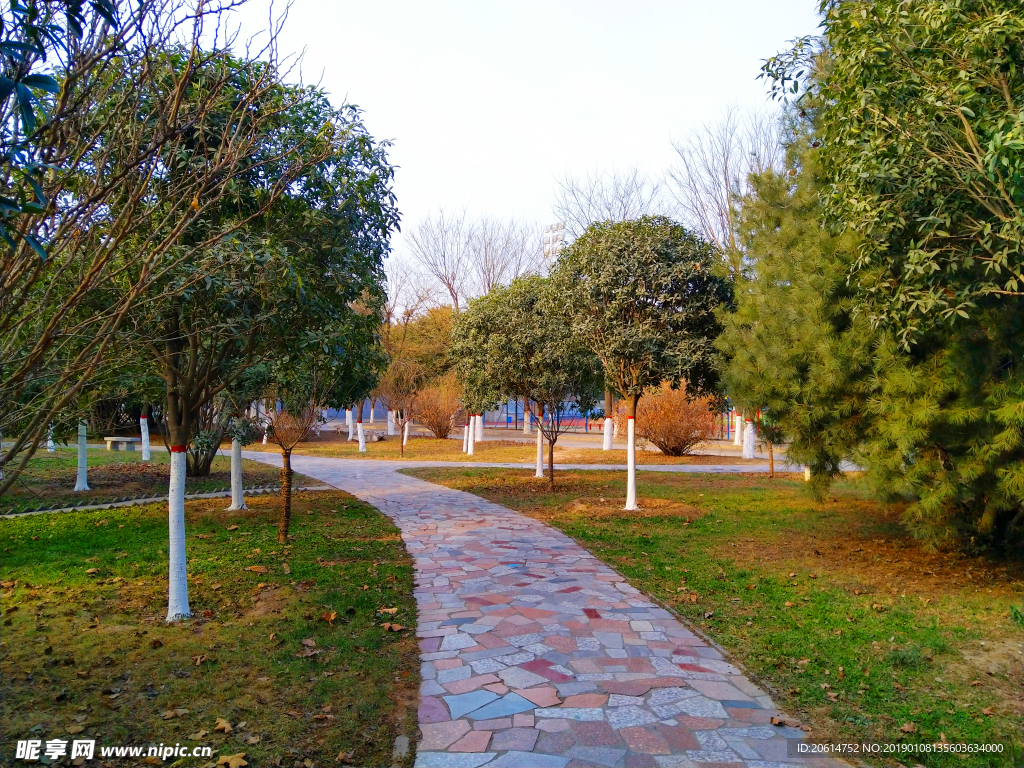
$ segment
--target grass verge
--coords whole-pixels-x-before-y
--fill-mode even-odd
[[[163,451],[152,451],[150,462],[142,462],[140,452],[112,451],[91,448],[88,452],[88,480],[91,491],[74,492],[77,470],[77,448],[58,447],[54,453],[38,451],[13,486],[0,500],[0,511],[4,514],[55,505],[66,506],[108,503],[117,498],[167,494],[169,479],[169,454]],[[230,488],[230,457],[217,455],[212,463],[210,476],[186,478],[186,494],[205,493]],[[246,486],[267,486],[278,485],[279,469],[255,461],[243,460],[243,481]],[[320,484],[300,475],[295,475],[293,485]]]
[[[906,744],[939,742],[1004,745],[1002,754],[918,755],[907,764],[1004,768],[1023,764],[1021,720],[1024,715],[1021,632],[1011,621],[1011,607],[1021,600],[1020,564],[999,564],[948,553],[926,553],[898,524],[898,512],[867,499],[856,482],[841,483],[825,503],[815,503],[797,480],[750,475],[640,474],[641,512],[623,512],[624,472],[562,472],[554,492],[527,472],[495,469],[421,468],[404,472],[481,496],[558,527],[626,576],[633,585],[661,600],[733,654],[771,692],[779,706],[811,725],[813,737],[835,742],[852,739]],[[880,757],[874,764],[900,765]]]
[[[475,443],[473,457],[463,454],[461,441],[415,435],[411,436],[402,456],[397,436],[380,442],[366,444],[367,452],[358,452],[358,442],[347,440],[347,433],[323,432],[320,437],[300,444],[295,450],[296,454],[339,458],[420,461],[442,461],[496,463],[536,463],[536,444],[509,440],[489,440]],[[578,447],[568,441],[565,445],[555,444],[556,472],[558,464],[626,464],[626,449],[608,451]],[[764,460],[746,460],[737,456],[695,455],[680,457],[668,457],[655,450],[637,451],[637,464],[765,464]],[[246,450],[278,451],[275,445],[248,445]],[[546,465],[548,453],[545,446],[544,459]]]
[[[3,630],[0,646],[0,719],[4,723],[0,762],[14,755],[15,739],[96,739],[97,760],[101,746],[168,744],[212,746],[215,759],[186,758],[174,765],[211,765],[221,756],[244,754],[250,766],[352,764],[389,767],[395,737],[415,734],[419,682],[411,562],[391,521],[375,509],[341,492],[296,493],[291,543],[283,547],[275,542],[277,498],[248,499],[250,510],[224,512],[222,499],[186,503],[191,606],[194,619],[166,625],[167,522],[165,505],[25,517],[0,521]],[[112,765],[141,765],[139,758],[105,761]],[[385,621],[405,628],[387,630]]]

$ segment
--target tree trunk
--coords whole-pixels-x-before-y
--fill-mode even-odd
[[[365,434],[362,420],[361,409],[357,419],[358,448],[359,452],[366,452]]]
[[[373,425],[375,422],[374,414],[376,398],[370,398],[369,420],[369,424]]]
[[[352,441],[354,438],[354,422],[353,413],[351,408],[346,408],[346,424],[348,432],[347,441]]]
[[[747,418],[744,423],[744,431],[742,453],[743,459],[755,459],[756,434],[754,422]]]
[[[625,510],[632,511],[638,509],[637,502],[636,479],[635,423],[636,408],[640,395],[627,395],[627,496]]]
[[[46,447],[48,452],[55,453],[55,445],[53,439],[53,427],[51,423],[48,428],[47,438],[47,442]]]
[[[404,456],[404,448],[407,444],[409,437],[410,421],[410,417],[404,418],[402,442],[403,452]]]
[[[482,443],[484,439],[484,413],[477,414],[477,440]]]
[[[189,617],[191,613],[189,605],[184,509],[186,470],[186,446],[182,428],[171,426],[170,471],[168,502],[169,544],[168,599],[168,611],[166,620],[170,622]]]
[[[236,439],[232,439],[231,454],[231,466],[230,470],[231,482],[231,503],[226,511],[233,511],[246,509],[243,486],[242,461],[242,457],[241,453],[242,449],[241,442]]]
[[[291,450],[282,449],[282,466],[280,473],[282,509],[278,529],[277,542],[281,544],[287,543],[289,532],[291,513],[291,487],[292,471],[290,461]]]
[[[475,432],[475,422],[476,416],[471,414],[467,426],[467,456],[474,456]]]
[[[614,423],[612,415],[614,407],[613,396],[610,390],[605,390],[605,414],[603,436],[603,450],[608,451],[612,450],[613,446],[613,437]]]
[[[551,489],[554,490],[555,485],[554,481],[555,473],[553,459],[553,453],[555,441],[549,438],[548,443],[548,452],[549,456],[548,459]]]
[[[87,477],[87,425],[84,420],[79,422],[78,433],[78,458],[76,484],[74,488],[75,492],[91,490],[88,484]]]
[[[536,440],[536,465],[535,478],[544,478],[543,461],[543,432],[538,425]],[[543,412],[541,411],[538,422],[543,423]]]
[[[523,434],[528,434],[531,432],[532,418],[532,411],[528,399],[523,399],[523,411],[524,417]]]
[[[734,446],[743,446],[743,419],[739,411],[735,411],[733,419],[733,424],[735,432],[734,437]]]
[[[142,460],[147,462],[151,460],[151,448],[148,413],[149,406],[146,406],[143,411],[140,417],[140,425]]]
[[[387,413],[387,436],[395,436],[395,412],[389,409]]]
[[[464,427],[462,453],[468,453],[469,429],[469,424],[468,417]]]
[[[769,461],[769,478],[774,478],[774,467],[773,448],[773,444],[768,441],[767,446]]]

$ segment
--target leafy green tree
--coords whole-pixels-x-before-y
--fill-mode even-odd
[[[845,279],[858,240],[852,232],[835,235],[822,219],[818,157],[807,123],[797,120],[793,127],[802,133],[788,147],[786,172],[768,171],[750,176],[751,194],[742,201],[741,229],[755,278],[737,284],[735,311],[720,313],[724,329],[716,344],[728,360],[722,379],[733,401],[748,414],[766,408],[775,426],[789,438],[788,458],[811,466],[813,488],[821,494],[864,438],[868,422],[863,408],[871,390],[872,356],[876,335],[865,316],[855,312],[857,292]]]
[[[594,223],[562,254],[553,273],[559,295],[568,307],[574,333],[584,340],[603,365],[606,378],[626,401],[628,432],[628,480],[626,510],[637,509],[634,425],[636,406],[644,390],[667,381],[674,384],[684,383],[693,395],[717,394],[719,382],[719,358],[713,342],[722,329],[715,310],[732,302],[731,284],[716,274],[713,268],[719,257],[713,247],[666,217],[645,217],[634,221]]]
[[[593,408],[603,383],[603,374],[599,362],[582,339],[574,334],[564,310],[564,305],[549,279],[536,276],[517,277],[508,287],[496,286],[485,296],[472,302],[458,320],[453,351],[456,358],[465,361],[461,369],[467,380],[479,376],[487,381],[497,400],[512,397],[533,403],[541,435],[547,441],[550,482],[554,485],[553,451],[559,435],[567,429],[566,410],[571,407],[584,412]]]

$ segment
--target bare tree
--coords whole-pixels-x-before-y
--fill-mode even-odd
[[[467,220],[466,210],[449,214],[442,208],[436,216],[431,216],[420,222],[418,226],[409,233],[410,248],[412,255],[427,274],[437,281],[448,294],[456,311],[460,310],[460,300],[465,300],[469,286],[470,270],[470,249],[469,244],[473,227]]]
[[[534,225],[510,219],[483,218],[469,229],[469,257],[476,295],[486,295],[497,285],[506,285],[516,278],[539,269],[541,258],[541,241],[540,234]]]
[[[624,171],[590,172],[583,178],[568,173],[556,182],[554,212],[565,225],[567,234],[573,239],[579,237],[591,223],[602,221],[623,221],[661,212],[663,187],[662,183],[645,175],[639,167],[635,166]]]
[[[717,121],[707,123],[684,138],[673,140],[672,144],[678,156],[678,164],[667,171],[669,190],[679,205],[685,223],[719,247],[733,275],[743,275],[744,264],[742,246],[738,239],[739,200],[749,191],[748,177],[752,174],[778,167],[784,156],[778,132],[778,120],[775,115],[761,111],[743,112],[733,105],[725,111]]]

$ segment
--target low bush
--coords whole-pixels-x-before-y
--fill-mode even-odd
[[[638,402],[635,431],[637,438],[655,444],[666,456],[683,456],[706,443],[711,438],[714,425],[714,417],[710,409],[710,401],[706,398],[692,398],[683,388],[674,389],[666,382],[659,387],[647,390]],[[618,432],[623,437],[626,433],[624,403],[617,410],[616,417]]]
[[[413,417],[431,432],[437,439],[445,439],[450,435],[455,426],[462,411],[460,403],[462,391],[453,374],[446,374],[422,389],[416,396],[413,412]]]

